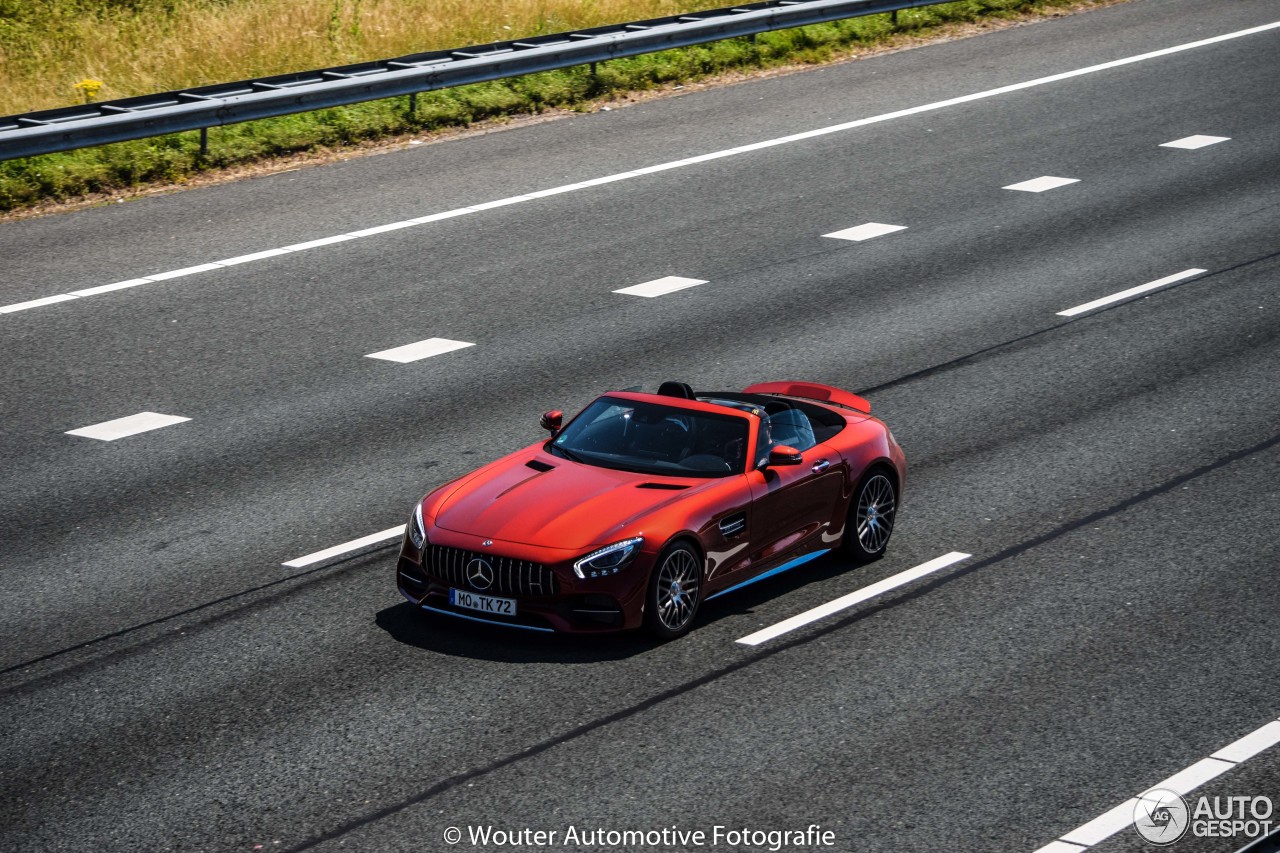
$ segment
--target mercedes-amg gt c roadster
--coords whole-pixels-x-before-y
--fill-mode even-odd
[[[797,565],[838,547],[855,563],[882,556],[892,533],[906,473],[904,452],[864,398],[830,386],[799,382],[759,383],[740,392],[695,392],[685,383],[665,382],[657,393],[611,392],[601,396],[565,424],[559,410],[541,416],[550,437],[432,490],[413,509],[397,564],[398,588],[412,604],[432,613],[538,631],[591,632],[645,628],[664,640],[688,632],[702,602]]]

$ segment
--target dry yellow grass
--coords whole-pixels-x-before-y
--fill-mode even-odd
[[[75,85],[86,78],[104,82],[97,99],[101,100],[308,69],[659,16],[722,5],[675,0],[177,0],[140,0],[112,5],[99,0],[16,0],[32,4],[17,15],[31,19],[25,31],[5,26],[5,3],[0,0],[0,115],[74,104],[83,97]]]

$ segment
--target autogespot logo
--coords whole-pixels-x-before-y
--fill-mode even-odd
[[[1134,809],[1134,826],[1143,839],[1157,846],[1165,846],[1175,843],[1186,834],[1190,821],[1189,809],[1183,797],[1172,790],[1156,788],[1146,792],[1139,797]]]

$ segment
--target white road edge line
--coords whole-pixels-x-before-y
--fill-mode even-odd
[[[405,523],[401,525],[298,558],[282,563],[284,567],[300,568],[315,564],[371,545],[380,543],[403,536],[406,528]]]
[[[36,299],[0,307],[0,314],[22,311],[60,302],[72,300],[80,298],[72,294],[64,294]]]
[[[1144,792],[1125,801],[1085,824],[1038,849],[1035,853],[1078,853],[1102,842],[1133,824],[1135,807],[1151,792],[1160,789],[1171,790],[1183,796],[1267,749],[1280,744],[1280,720],[1274,720],[1265,725],[1148,789]]]
[[[743,645],[756,646],[789,632],[897,588],[973,556],[960,552],[951,552],[910,569],[904,571],[846,595],[741,638],[735,642]]]
[[[1020,91],[1179,53],[1280,28],[1278,21],[1272,23],[1060,73],[905,109],[674,161],[583,181],[561,187],[537,191],[408,220],[418,224],[464,215],[486,209],[524,202],[563,192],[567,192],[777,146],[814,138]],[[151,281],[165,280],[218,267],[230,266],[372,235],[370,228],[275,249],[271,249],[226,260],[143,277]],[[57,297],[48,297],[0,307],[0,314],[17,312],[79,297],[70,294]],[[85,295],[94,295],[104,291],[92,286]]]
[[[1207,269],[1193,268],[1092,301],[1057,313],[1057,316],[1072,317],[1151,291],[1206,273]]]

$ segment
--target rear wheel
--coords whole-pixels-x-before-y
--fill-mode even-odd
[[[883,556],[893,530],[898,502],[897,489],[891,477],[884,469],[876,468],[864,474],[855,491],[850,507],[842,548],[848,556],[860,563],[870,562]]]
[[[692,546],[683,542],[675,542],[660,555],[651,576],[646,599],[645,624],[649,631],[661,640],[670,640],[688,633],[700,604],[702,569],[700,558]]]

